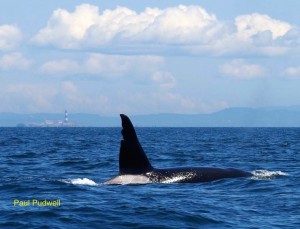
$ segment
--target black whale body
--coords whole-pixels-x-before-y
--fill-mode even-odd
[[[121,143],[119,158],[119,175],[103,184],[113,184],[156,183],[188,183],[207,182],[227,178],[251,177],[252,173],[232,168],[225,169],[209,167],[186,167],[162,169],[153,168],[140,144],[133,126],[129,118],[125,115],[121,113],[122,125],[123,129],[122,130],[123,139]]]

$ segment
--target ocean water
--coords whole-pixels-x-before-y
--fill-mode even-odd
[[[225,168],[232,167],[253,172],[252,178],[225,179],[207,183],[185,184],[109,185],[101,184],[118,173],[118,158],[121,135],[121,128],[0,128],[0,228],[300,228],[300,129],[296,128],[137,128],[137,134],[153,166],[159,168],[186,166],[212,166]],[[34,200],[39,201],[40,206],[32,204]],[[46,201],[53,206],[42,206]],[[29,206],[21,206],[29,202]]]

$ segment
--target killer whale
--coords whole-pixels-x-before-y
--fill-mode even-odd
[[[120,114],[122,122],[122,131],[121,131],[123,138],[121,141],[119,156],[119,174],[115,177],[103,183],[104,184],[134,184],[157,183],[189,183],[208,182],[221,179],[246,177],[253,176],[250,172],[243,171],[238,169],[230,168],[226,169],[209,167],[186,167],[163,169],[157,169],[152,166],[143,149],[139,141],[134,128],[129,118],[125,114]]]

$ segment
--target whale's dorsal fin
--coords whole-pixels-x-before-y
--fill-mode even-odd
[[[122,125],[123,129],[122,130],[123,139],[121,143],[119,158],[119,174],[138,174],[145,173],[153,169],[142,147],[139,142],[134,128],[129,118],[125,115],[121,113]]]

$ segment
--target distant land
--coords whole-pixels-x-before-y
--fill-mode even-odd
[[[294,106],[292,107],[277,107],[255,108],[230,108],[208,114],[162,114],[134,115],[128,114],[136,127],[142,127],[300,127],[300,106]],[[29,114],[7,113],[0,113],[0,127],[13,127],[24,124],[27,125],[31,123],[42,123],[48,120],[61,120],[65,117],[63,113],[59,114],[47,113]],[[103,116],[95,114],[91,114],[69,113],[69,121],[81,127],[120,127],[121,123],[119,116]]]

